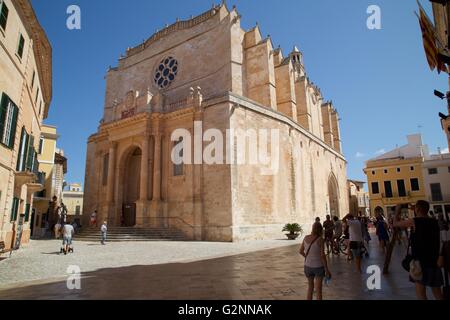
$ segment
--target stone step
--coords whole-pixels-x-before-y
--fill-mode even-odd
[[[184,234],[180,231],[176,229],[162,228],[144,228],[122,227],[124,228],[116,227],[108,228],[107,241],[113,242],[132,241],[183,241],[187,240]],[[82,241],[94,241],[96,242],[101,240],[101,231],[97,228],[87,228],[80,231],[80,233],[75,235],[75,240]]]

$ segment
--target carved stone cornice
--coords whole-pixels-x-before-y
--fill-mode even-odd
[[[187,20],[183,21],[178,20],[174,23],[155,33],[153,35],[140,45],[133,48],[129,48],[126,53],[126,57],[129,57],[138,53],[144,50],[151,45],[157,41],[171,34],[181,30],[189,29],[202,23],[216,16],[222,8],[228,10],[223,2],[220,6],[215,6],[211,9],[197,16]]]

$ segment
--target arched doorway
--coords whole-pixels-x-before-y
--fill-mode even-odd
[[[136,203],[139,199],[140,185],[140,170],[141,164],[142,152],[140,148],[136,147],[135,149],[131,150],[129,154],[127,155],[124,163],[123,178],[123,203],[122,212],[121,225],[127,227],[132,227],[136,225]]]
[[[332,174],[331,174],[328,181],[328,191],[330,210],[330,215],[340,217],[339,203],[338,184],[336,179],[334,175]]]
[[[376,218],[379,214],[380,215],[384,217],[384,212],[383,208],[382,208],[379,206],[377,206],[374,211],[375,216]]]

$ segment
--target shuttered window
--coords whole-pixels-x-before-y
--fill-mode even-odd
[[[19,206],[19,199],[17,198],[13,198],[13,200],[11,210],[11,221],[16,221],[17,219],[18,212]]]
[[[29,171],[33,171],[34,162],[35,158],[34,140],[34,136],[30,135],[28,144],[28,148],[26,162],[26,170]]]
[[[30,204],[26,204],[25,211],[25,222],[28,222],[30,217],[30,212],[31,208]]]
[[[25,40],[22,34],[20,34],[19,37],[19,41],[17,50],[17,54],[21,59],[23,56],[24,48],[25,44]]]
[[[28,140],[28,135],[24,127],[22,128],[21,137],[19,151],[17,161],[16,171],[20,172],[25,170],[25,159],[27,152],[26,153]]]
[[[9,148],[12,149],[14,146],[16,130],[18,113],[18,108],[7,95],[3,93],[0,104],[0,143]]]
[[[0,1],[0,27],[4,30],[6,30],[7,22],[8,18],[9,10],[4,1]]]

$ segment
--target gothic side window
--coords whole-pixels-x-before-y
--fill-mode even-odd
[[[158,66],[155,71],[154,82],[159,88],[164,89],[168,87],[174,80],[178,72],[178,64],[177,60],[172,57],[168,57],[163,59]]]

